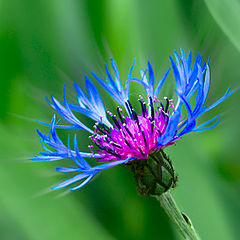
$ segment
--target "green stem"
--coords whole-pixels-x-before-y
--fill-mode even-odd
[[[170,192],[171,191],[167,191],[159,196],[156,196],[156,197],[160,203],[160,204],[170,218],[177,228],[181,233],[185,239],[192,240],[200,240],[200,238],[196,232],[190,220],[187,216],[182,214],[177,205]]]

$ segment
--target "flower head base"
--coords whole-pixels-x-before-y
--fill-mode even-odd
[[[150,154],[147,159],[139,159],[126,163],[130,168],[133,173],[136,180],[137,188],[138,192],[142,195],[150,195],[154,196],[156,195],[160,195],[165,192],[172,188],[176,187],[177,177],[171,161],[163,151],[164,150],[160,149]]]
[[[43,146],[46,152],[41,152],[30,160],[47,161],[52,161],[64,159],[72,159],[77,168],[59,167],[55,169],[60,172],[74,172],[78,174],[53,188],[58,189],[77,182],[79,184],[69,190],[75,190],[84,186],[100,171],[122,164],[128,165],[135,175],[139,191],[144,194],[158,195],[175,186],[177,179],[171,162],[168,157],[164,154],[163,149],[170,145],[187,133],[206,130],[214,127],[218,124],[220,117],[219,115],[197,126],[197,120],[199,116],[215,107],[232,94],[229,90],[215,103],[208,107],[204,106],[210,84],[210,70],[208,64],[202,63],[202,58],[198,56],[191,68],[192,55],[190,51],[188,59],[182,49],[181,54],[175,53],[176,63],[170,56],[176,84],[177,101],[175,105],[173,101],[165,97],[164,104],[157,98],[160,90],[167,77],[169,69],[154,89],[155,81],[152,65],[148,62],[148,70],[140,71],[142,79],[132,78],[133,64],[129,72],[125,88],[121,84],[119,71],[115,62],[111,60],[115,76],[114,80],[106,66],[107,82],[93,74],[96,79],[103,87],[124,109],[117,107],[115,116],[110,112],[106,113],[104,105],[97,90],[91,81],[86,76],[86,84],[88,96],[74,83],[77,94],[78,105],[68,103],[64,91],[62,103],[52,96],[52,102],[50,106],[59,113],[62,118],[67,121],[67,125],[56,122],[55,114],[50,124],[41,123],[51,128],[48,136],[38,131]],[[67,129],[81,129],[91,133],[90,138],[98,149],[94,151],[90,145],[91,153],[79,152],[76,135],[74,141],[74,150],[70,146],[70,136],[67,146],[61,141],[56,132],[56,128]],[[142,85],[146,90],[148,97],[148,103],[140,96],[138,100],[141,107],[141,112],[137,114],[129,100],[130,82],[134,81]],[[86,126],[74,115],[73,111],[83,114],[97,122],[93,130]],[[90,166],[84,158],[95,158],[97,162],[106,162],[94,167]],[[196,98],[194,108],[190,103],[190,99],[194,96],[196,92]],[[182,107],[187,109],[187,116],[183,118]],[[43,144],[50,146],[51,150]],[[215,121],[213,125],[209,124]]]

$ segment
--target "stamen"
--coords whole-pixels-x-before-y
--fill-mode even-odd
[[[153,102],[151,97],[149,97],[150,101],[149,106],[150,106],[150,110],[151,112],[149,113],[151,113],[150,117],[151,115],[151,120],[154,120],[154,111]]]
[[[102,126],[106,133],[110,133],[110,129],[109,129],[103,124]]]
[[[125,119],[122,113],[122,108],[121,110],[118,106],[117,109],[117,111],[121,122],[123,123],[121,124],[125,123]]]
[[[134,141],[142,155],[145,156],[145,155],[143,151],[139,145],[136,139],[134,139]]]
[[[112,141],[110,142],[109,143],[118,148],[121,148],[121,145],[120,145],[115,142]]]
[[[113,114],[109,111],[106,112],[112,117]]]
[[[123,138],[125,142],[128,146],[131,150],[131,146],[128,142],[124,136]]]
[[[130,131],[127,127],[126,124],[123,124],[124,127],[128,133],[131,138],[134,139],[133,136]]]
[[[133,110],[133,115],[134,119],[137,123],[139,130],[140,132],[141,130],[141,129],[138,117],[135,110],[133,108],[132,112]]]
[[[109,132],[108,133],[104,127],[104,125],[101,126],[104,128],[104,132],[99,126],[99,123],[96,123],[95,126],[98,131],[105,135],[108,135],[111,139],[111,136]]]
[[[129,100],[127,100],[128,103],[131,110],[133,109],[131,104]]]
[[[116,118],[116,115],[112,115],[111,117],[113,120],[118,129],[121,129],[121,127]]]
[[[164,97],[165,101],[166,99],[166,104],[165,111],[167,114],[169,106],[169,101],[167,97]]]
[[[106,151],[108,153],[118,157],[121,157],[121,155],[117,154],[115,151],[104,146],[103,146],[97,142],[94,142],[96,145],[97,146],[102,150]]]
[[[137,158],[141,158],[145,159],[150,153],[154,149],[158,148],[157,143],[158,143],[157,138],[163,134],[167,126],[169,119],[169,115],[167,112],[173,103],[165,97],[166,103],[166,107],[157,99],[153,99],[149,97],[148,109],[144,100],[140,95],[138,100],[141,105],[141,112],[143,113],[138,115],[128,99],[125,103],[127,111],[130,116],[125,118],[121,108],[117,106],[117,116],[108,111],[108,113],[112,119],[114,128],[107,128],[103,123],[98,123],[94,125],[95,133],[91,138],[97,147],[99,148],[98,153],[103,156],[101,161],[111,161],[125,159],[130,156]],[[91,152],[93,153],[91,146]]]
[[[141,131],[144,141],[145,147],[147,147],[147,143],[146,138],[144,132],[145,131]]]
[[[159,137],[162,135],[161,131],[158,129]]]
[[[151,135],[153,133],[154,123],[154,121],[151,121]]]
[[[90,150],[92,154],[94,154],[93,149],[93,145],[88,145],[88,147]]]
[[[142,113],[143,117],[145,117],[146,113],[146,103],[140,99],[137,100],[139,101],[141,105]]]
[[[125,102],[125,104],[127,108],[129,114],[132,119],[132,115],[128,102]]]

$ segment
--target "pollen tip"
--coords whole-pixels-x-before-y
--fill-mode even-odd
[[[109,111],[106,112],[112,117],[114,115]]]

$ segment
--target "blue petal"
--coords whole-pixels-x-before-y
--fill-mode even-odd
[[[126,102],[129,98],[129,95],[130,85],[132,73],[135,63],[136,60],[134,59],[133,63],[129,71],[127,79],[125,86],[124,98]]]
[[[113,69],[115,73],[115,78],[117,86],[119,90],[123,88],[122,87],[120,79],[120,74],[116,64],[113,58],[111,58],[111,64]]]
[[[98,166],[93,168],[95,170],[99,171],[103,170],[119,165],[124,164],[128,162],[133,159],[135,158],[132,157],[130,157],[124,160],[116,161],[104,164]]]
[[[145,88],[145,89],[147,93],[149,88],[148,83],[147,85],[144,81],[143,83],[143,80],[135,78],[131,78],[131,82],[132,81],[136,82],[140,84]]]
[[[72,104],[68,104],[69,108],[73,110],[77,111],[91,118],[96,121],[105,124],[108,128],[112,127],[112,125],[108,120],[106,116],[106,113],[104,105],[100,96],[97,90],[90,80],[86,77],[85,76],[86,81],[86,85],[89,97],[89,99],[88,99],[78,85],[74,83],[75,88],[79,96],[78,95],[79,106]]]
[[[184,52],[181,48],[181,56],[177,53],[175,53],[176,63],[170,58],[172,65],[173,69],[177,88],[176,92],[178,96],[178,100],[176,108],[177,110],[181,108],[183,103],[187,110],[188,116],[184,123],[178,126],[178,137],[190,132],[195,131],[201,131],[210,129],[216,126],[219,121],[218,116],[197,127],[196,126],[196,121],[199,116],[206,112],[211,110],[231,95],[234,91],[230,92],[227,90],[223,97],[209,107],[204,106],[205,101],[207,97],[210,85],[210,70],[208,65],[209,59],[207,63],[204,63],[201,56],[198,53],[194,63],[193,69],[191,69],[191,53],[189,53],[188,61]],[[192,109],[190,102],[191,98],[196,91],[197,93],[195,105]],[[217,122],[213,126],[202,128],[207,124],[215,120],[217,118],[218,118]],[[203,61],[203,66],[201,65]]]
[[[219,122],[220,120],[220,115],[218,115],[213,118],[209,120],[204,123],[193,129],[195,131],[202,131],[214,128]],[[206,125],[207,125],[217,119],[217,122],[213,125],[209,127],[205,128],[201,128],[204,127]]]
[[[52,188],[51,189],[51,190],[55,190],[63,188],[83,179],[89,176],[89,174],[84,173],[80,173],[82,174],[79,174],[75,176],[74,177],[67,180],[63,182]]]
[[[56,167],[56,171],[61,172],[67,173],[72,172],[76,172],[80,170],[79,168],[75,168],[61,167]]]
[[[191,121],[193,117],[193,113],[191,107],[191,105],[188,99],[183,95],[178,94],[178,95],[184,104],[186,108],[188,115],[188,121]]]
[[[85,170],[87,170],[91,168],[91,166],[80,156],[77,142],[77,137],[75,133],[74,140],[74,147],[76,155],[77,156],[73,155],[72,156],[72,157],[74,161],[80,168],[80,169]]]
[[[65,95],[65,90],[63,95],[64,101],[64,103],[65,107],[63,107],[57,99],[52,96],[51,96],[54,107],[55,110],[67,121],[71,124],[73,128],[78,128],[82,129],[91,133],[93,133],[93,131],[87,127],[82,123],[78,120],[72,112],[68,105]],[[69,128],[68,124],[67,127],[68,128]],[[64,126],[63,127],[64,129]]]
[[[169,122],[166,129],[164,134],[158,139],[158,142],[159,146],[162,146],[167,144],[175,139],[177,132],[178,126],[180,119],[181,115],[180,112],[180,108],[179,110],[173,113],[169,120]]]
[[[90,80],[85,76],[86,81],[86,85],[88,93],[90,100],[91,104],[92,103],[89,107],[90,109],[93,105],[98,111],[99,109],[99,112],[103,114],[105,113],[105,109],[101,98],[97,90]],[[94,110],[93,108],[92,110]]]
[[[206,72],[204,84],[204,98],[203,102],[204,104],[207,97],[210,85],[210,70],[208,64],[206,67]]]
[[[105,68],[107,75],[107,76],[109,80],[111,85],[115,92],[119,92],[123,89],[118,89],[118,88],[110,73],[108,69],[107,64],[105,64]]]
[[[107,83],[100,78],[92,72],[92,74],[94,77],[101,85],[116,101],[121,105],[124,107],[125,107],[125,103],[121,97],[120,95],[119,97],[119,92],[115,92],[117,91],[113,88],[112,87],[109,83]]]
[[[34,158],[30,158],[26,160],[37,161],[53,161],[60,160],[64,159],[64,157],[58,156],[35,156]]]
[[[154,91],[154,82],[155,84],[154,72],[151,65],[149,61],[148,60],[148,64],[149,78],[149,93],[148,91],[149,97],[150,95],[153,99]]]
[[[159,82],[155,90],[154,89],[155,80],[154,73],[151,63],[148,60],[148,69],[145,71],[144,71],[141,69],[140,71],[142,78],[143,79],[131,78],[131,81],[134,81],[140,84],[144,87],[146,92],[149,98],[150,96],[152,99],[156,98],[167,77],[170,70],[170,69],[167,71]],[[149,80],[147,79],[146,74],[147,70],[149,73]]]
[[[120,76],[119,71],[117,68],[117,66],[113,59],[111,59],[111,63],[114,71],[115,73],[115,82],[111,75],[106,64],[105,67],[106,71],[108,80],[110,81],[106,82],[102,80],[102,79],[92,72],[92,74],[94,77],[102,86],[118,103],[125,108],[126,108],[125,102],[129,99],[130,80],[131,78],[132,71],[134,66],[135,60],[134,60],[133,64],[130,69],[126,83],[125,88],[125,90],[123,87],[120,80]]]
[[[66,147],[63,143],[59,138],[56,132],[55,127],[56,127],[55,122],[55,115],[54,115],[50,124],[51,128],[49,132],[49,136],[46,135],[37,130],[37,132],[42,140],[41,144],[43,145],[43,143],[48,145],[56,150],[56,152],[54,152],[43,146],[46,151],[38,153],[44,156],[35,156],[34,158],[28,159],[30,160],[47,161],[51,161],[60,160],[66,158],[70,158],[80,156],[80,158],[86,157],[87,158],[99,158],[102,156],[99,154],[89,153],[79,152],[79,150],[76,154],[76,151],[71,150],[70,147]]]
[[[228,89],[222,98],[221,98],[216,102],[207,108],[205,112],[212,110],[214,108],[221,103],[233,93],[236,91],[234,90],[229,93],[230,87]]]
[[[192,119],[191,122],[187,123],[186,125],[180,133],[178,133],[178,136],[181,137],[181,136],[190,132],[192,132],[196,125],[196,120],[194,119]]]
[[[95,175],[90,175],[88,178],[79,185],[75,187],[69,189],[72,191],[78,190],[79,189],[86,185],[89,181],[90,183],[90,181],[94,176]]]

